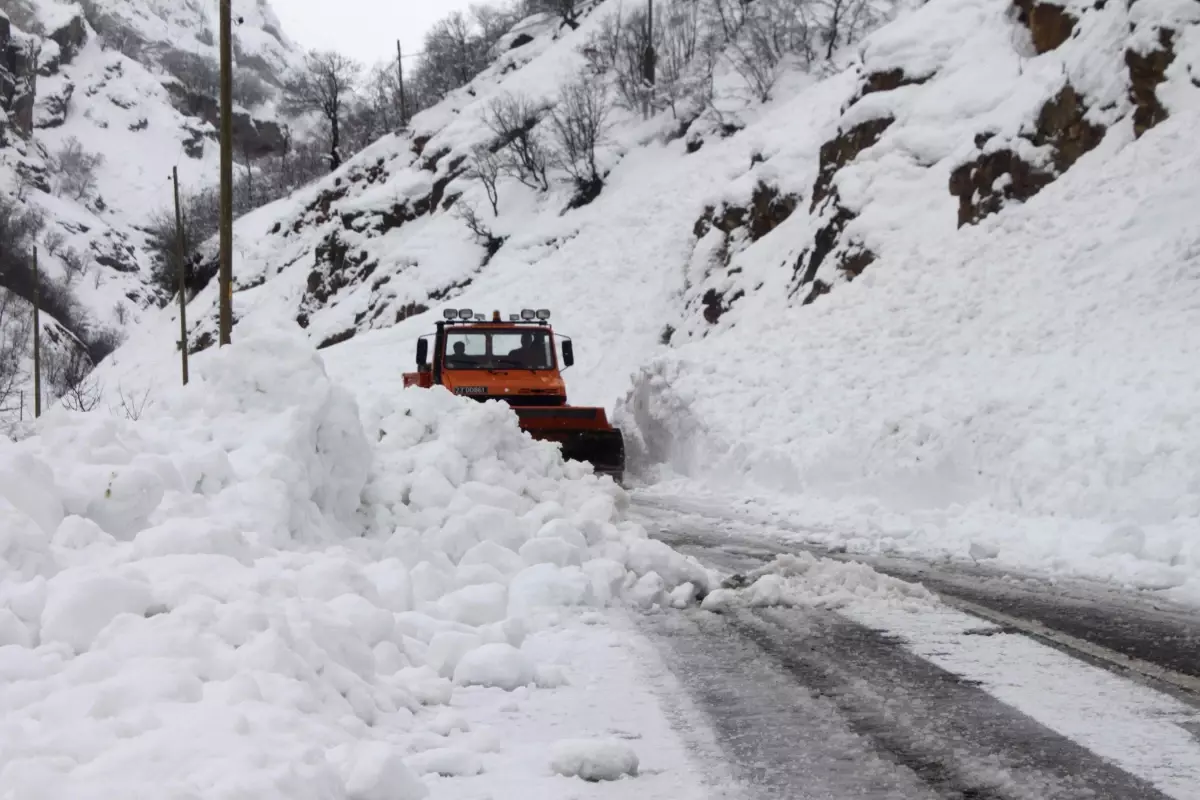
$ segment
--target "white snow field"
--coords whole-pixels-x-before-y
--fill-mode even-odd
[[[190,386],[157,391],[137,415],[48,411],[33,436],[16,443],[0,439],[0,798],[332,798],[408,800],[425,797],[609,796],[585,781],[554,774],[551,747],[557,740],[626,738],[643,767],[635,792],[646,797],[699,797],[695,773],[647,685],[649,663],[607,620],[621,606],[691,602],[716,584],[713,574],[618,518],[627,497],[615,484],[522,434],[508,408],[457,398],[442,390],[398,390],[390,383],[360,385],[363,407],[331,377],[304,336],[243,323],[237,344],[195,358]],[[611,756],[611,748],[577,756],[585,772],[632,771],[627,753]]]

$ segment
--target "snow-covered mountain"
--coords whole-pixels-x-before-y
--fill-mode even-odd
[[[552,105],[565,82],[592,63],[622,5],[614,0],[596,5],[575,31],[537,16],[511,35],[495,64],[444,102],[414,118],[410,133],[386,137],[325,180],[238,222],[234,316],[301,325],[330,354],[369,355],[380,371],[408,369],[416,340],[446,305],[508,310],[548,306],[579,348],[579,363],[567,377],[573,400],[614,406],[644,475],[717,490],[802,497],[794,524],[825,530],[837,544],[1047,563],[1164,586],[1195,585],[1200,559],[1193,531],[1200,515],[1200,431],[1190,410],[1200,398],[1194,367],[1198,314],[1195,154],[1188,131],[1199,117],[1200,6],[1171,0],[1102,3],[989,0],[933,0],[877,10],[878,30],[808,69],[782,69],[767,93],[754,92],[753,75],[726,52],[707,84],[655,116],[615,108],[598,158],[605,185],[594,201],[576,204],[578,185],[553,169],[545,192],[501,177],[495,216],[483,185],[470,172],[478,147],[499,147],[486,119],[495,99],[520,95]],[[154,314],[102,371],[106,378],[136,382],[154,363],[173,370],[174,311]],[[215,339],[215,283],[192,301],[190,347],[201,351]],[[543,116],[534,131],[550,136],[552,121]]]
[[[177,166],[184,193],[193,193],[217,182],[218,140],[216,6],[196,0],[5,0],[0,3],[0,201],[35,213],[43,223],[26,246],[38,245],[42,273],[79,304],[73,320],[58,320],[82,339],[98,339],[106,331],[122,332],[166,299],[151,281],[153,262],[147,243],[146,226],[152,216],[170,208],[172,200],[171,170]],[[283,151],[285,124],[276,110],[283,75],[302,61],[301,51],[284,36],[267,0],[239,0],[234,3],[237,104],[234,127],[240,158],[262,158]]]

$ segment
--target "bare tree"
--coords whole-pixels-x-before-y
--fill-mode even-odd
[[[324,52],[312,51],[306,56],[304,69],[284,85],[284,108],[295,113],[315,112],[321,114],[329,127],[330,135],[329,165],[332,172],[342,164],[341,139],[341,128],[348,106],[348,102],[358,83],[361,68],[358,63],[335,52]]]
[[[489,148],[480,146],[473,149],[472,154],[472,165],[466,176],[473,180],[478,180],[484,187],[493,211],[494,216],[498,216],[498,182],[503,172],[503,165],[500,157]]]
[[[0,288],[0,413],[14,410],[13,396],[23,377],[21,366],[29,341],[32,325],[32,318],[27,305],[13,293],[4,288]]]
[[[813,46],[813,10],[810,3],[793,0],[757,0],[746,14],[739,32],[730,43],[733,66],[759,101],[765,102],[769,99],[781,72],[782,63],[790,55],[798,55],[805,66],[811,65],[816,55]]]
[[[60,149],[50,160],[58,193],[77,201],[81,201],[95,190],[97,183],[97,170],[104,162],[103,155],[87,152],[77,137],[68,137]]]
[[[595,77],[582,73],[562,88],[557,104],[549,111],[555,163],[573,178],[578,188],[591,187],[594,192],[602,183],[596,160],[597,147],[602,142],[611,105],[606,85]]]
[[[509,95],[492,100],[484,116],[484,123],[495,134],[504,172],[529,187],[539,191],[549,190],[548,172],[551,154],[537,129],[545,110],[523,95]]]

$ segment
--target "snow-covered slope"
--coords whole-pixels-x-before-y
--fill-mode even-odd
[[[1100,4],[941,0],[899,6],[896,18],[813,74],[786,71],[766,104],[748,97],[735,69],[722,61],[715,72],[713,110],[652,117],[616,110],[600,159],[606,185],[595,202],[568,211],[574,189],[560,172],[544,194],[502,179],[495,219],[482,187],[465,173],[472,147],[494,140],[483,119],[492,100],[514,92],[549,101],[585,61],[581,50],[621,5],[601,2],[575,32],[531,20],[528,35],[477,80],[414,120],[411,135],[386,137],[325,182],[244,218],[237,227],[235,317],[303,327],[331,358],[395,375],[410,366],[415,342],[447,304],[486,311],[548,306],[581,355],[567,382],[574,400],[616,407],[638,465],[649,478],[681,477],[722,490],[792,496],[805,522],[854,547],[931,550],[1195,588],[1199,432],[1183,412],[1195,403],[1196,272],[1188,132],[1199,108],[1193,76],[1200,32],[1195,3],[1154,0]],[[176,321],[170,309],[157,313],[105,367],[105,376],[135,383],[169,362]],[[214,341],[215,283],[193,301],[191,347],[202,349]],[[458,199],[475,208],[493,238],[473,235],[450,207]]]
[[[158,2],[151,0],[4,0],[0,5],[0,48],[13,91],[0,92],[0,195],[42,212],[46,224],[37,237],[43,271],[53,281],[68,282],[93,328],[123,330],[164,299],[151,282],[152,261],[144,229],[153,213],[171,208],[171,170],[177,166],[185,194],[216,183],[218,158],[215,88],[211,85],[217,62],[215,5],[196,1]],[[300,63],[300,50],[283,35],[267,0],[235,0],[233,13],[243,20],[234,33],[240,97],[256,99],[254,107],[236,109],[235,132],[246,152],[258,158],[283,149],[282,123],[276,111],[278,87],[287,69]],[[85,155],[97,157],[91,185],[72,185],[60,158],[65,146],[76,141]]]

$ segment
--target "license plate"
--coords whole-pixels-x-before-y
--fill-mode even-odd
[[[486,394],[487,387],[483,386],[465,386],[461,387],[456,387],[455,392],[457,394],[467,395]]]

